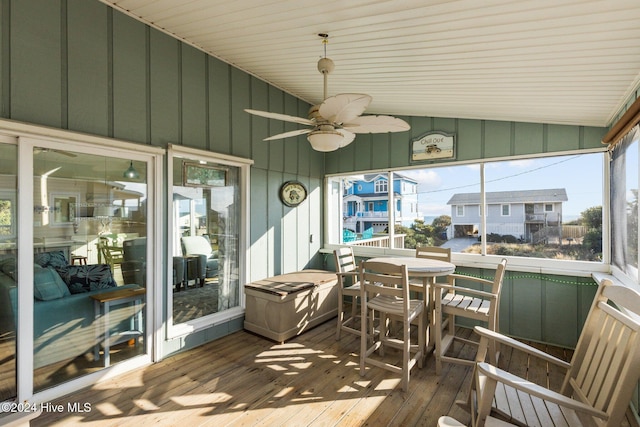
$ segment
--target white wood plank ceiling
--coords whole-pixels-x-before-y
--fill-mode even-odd
[[[324,54],[319,32],[330,34],[326,54],[336,63],[335,71],[328,77],[328,95],[350,92],[370,94],[374,99],[367,113],[606,126],[612,121],[640,84],[640,0],[339,0],[101,0],[107,4],[250,73],[312,104],[323,101],[323,80],[315,65]]]

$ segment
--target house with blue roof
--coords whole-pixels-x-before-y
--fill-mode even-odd
[[[344,222],[343,228],[359,233],[372,228],[375,233],[385,232],[388,226],[389,214],[389,178],[387,174],[365,174],[361,179],[353,181],[344,186],[343,201]],[[408,226],[417,219],[422,217],[418,210],[417,181],[405,175],[394,173],[392,189],[396,224]]]

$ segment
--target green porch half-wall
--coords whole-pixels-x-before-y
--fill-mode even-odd
[[[505,334],[530,341],[544,343],[566,348],[575,348],[576,344],[594,297],[598,285],[591,277],[580,277],[551,275],[510,271],[507,270],[503,283],[499,315],[499,331]],[[496,270],[460,267],[455,269],[458,274],[493,280]],[[325,253],[324,269],[335,269],[335,263],[331,254]],[[470,328],[481,323],[458,318],[455,324]],[[460,285],[476,289],[481,289],[477,283],[460,281]],[[357,257],[357,263],[367,258]]]
[[[409,132],[384,135],[359,135],[349,147],[326,155],[312,150],[304,137],[266,142],[261,140],[270,135],[296,129],[297,125],[251,116],[244,112],[245,107],[305,117],[309,107],[307,103],[197,49],[115,11],[97,0],[0,0],[0,117],[8,119],[161,147],[173,144],[252,159],[250,198],[251,206],[249,236],[249,281],[304,268],[321,268],[323,264],[323,181],[325,174],[356,172],[409,166],[410,141],[432,130],[456,133],[456,161],[464,161],[601,148],[600,140],[606,129],[602,128],[431,117],[403,117],[413,126]],[[503,316],[508,332],[534,340],[555,340],[556,335],[574,340],[582,309],[576,306],[576,320],[567,321],[565,312],[549,317],[557,311],[547,288],[557,283],[542,277],[522,277],[514,272],[505,299],[516,306]],[[243,322],[239,319],[166,342],[163,353],[168,354],[198,345],[241,328]],[[294,179],[302,181],[309,189],[309,201],[296,208],[285,207],[278,199],[278,189],[283,182]],[[525,297],[529,291],[537,295],[536,299]],[[589,298],[576,294],[577,301]],[[560,278],[569,283],[578,279]]]

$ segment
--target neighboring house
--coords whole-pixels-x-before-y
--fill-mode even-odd
[[[365,174],[362,180],[353,181],[350,185],[344,187],[343,194],[343,207],[344,217],[343,228],[359,233],[371,228],[376,232],[384,232],[389,218],[388,212],[389,190],[387,174]],[[421,217],[418,211],[417,181],[395,172],[392,191],[394,196],[395,218],[395,224],[410,225],[416,219]]]
[[[536,243],[542,241],[558,241],[562,234],[562,204],[568,200],[566,189],[549,189],[514,191],[486,192],[486,220],[487,234],[511,235],[522,241]],[[453,237],[474,235],[481,231],[480,202],[480,193],[458,193],[453,195],[447,204],[451,206],[451,233]]]

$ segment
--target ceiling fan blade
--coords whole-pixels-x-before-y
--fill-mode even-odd
[[[249,109],[245,109],[244,111],[251,114],[267,118],[279,120],[301,124],[308,125],[315,125],[315,122],[309,119],[293,116],[282,114],[262,111]]]
[[[354,94],[349,93],[345,94],[340,94],[326,99],[319,107],[319,113],[321,117],[332,123],[340,124],[350,122],[354,119],[362,114],[368,106],[372,100],[371,96],[364,94]]]
[[[67,151],[59,150],[52,150],[62,155],[64,155],[70,157],[77,157],[77,154],[72,153]]]
[[[262,140],[266,141],[278,139],[281,139],[289,137],[301,135],[310,133],[313,129],[298,129],[300,130],[296,130],[283,133],[268,137]]]
[[[340,145],[340,148],[344,147],[350,144],[355,139],[356,135],[348,130],[344,129],[336,129],[337,132],[343,135],[344,139]]]
[[[62,150],[53,149],[47,148],[41,148],[36,147],[35,149],[34,147],[34,154],[47,153],[51,152],[69,157],[77,157],[77,154],[70,152]]]
[[[395,117],[382,115],[370,115],[355,118],[349,122],[344,124],[343,128],[354,133],[381,133],[406,131],[410,129],[410,125],[403,120]]]

